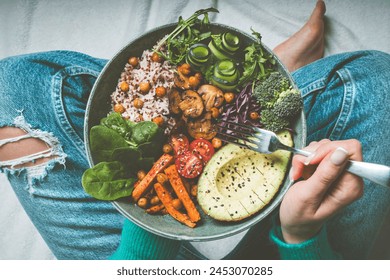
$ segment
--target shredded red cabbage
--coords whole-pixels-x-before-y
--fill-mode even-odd
[[[221,121],[225,120],[233,122],[246,124],[252,126],[261,127],[260,119],[254,120],[250,119],[250,112],[257,112],[260,116],[260,106],[255,99],[252,94],[252,83],[248,83],[236,97],[234,102],[225,105],[223,113],[221,115]]]

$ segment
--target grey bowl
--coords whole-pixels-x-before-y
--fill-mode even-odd
[[[126,198],[115,200],[113,204],[119,212],[136,224],[145,229],[151,232],[168,238],[191,241],[200,241],[213,240],[234,235],[248,229],[261,221],[271,214],[278,206],[291,183],[286,175],[283,185],[270,203],[258,213],[242,221],[230,223],[216,221],[205,215],[201,209],[202,222],[193,229],[179,223],[168,215],[162,216],[158,216],[150,215]],[[114,91],[121,73],[127,61],[130,56],[140,56],[145,48],[150,48],[161,38],[173,30],[176,24],[170,24],[152,30],[134,40],[129,43],[115,55],[106,65],[100,74],[91,92],[86,109],[84,130],[86,151],[90,166],[94,166],[97,163],[90,149],[89,134],[90,128],[95,125],[99,124],[100,119],[106,116],[111,109],[110,100],[110,95]],[[296,147],[301,147],[305,146],[306,133],[306,125],[303,111],[300,116],[296,121],[293,128],[297,132],[294,136],[294,142]],[[253,37],[241,31],[228,26],[217,24],[212,24],[211,29],[214,32],[220,32],[232,31],[239,35],[242,42],[246,44],[253,42]],[[278,70],[291,81],[292,84],[296,87],[289,73],[279,60],[275,56]],[[270,49],[263,45],[267,52],[272,53]]]

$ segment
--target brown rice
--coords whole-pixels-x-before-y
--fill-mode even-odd
[[[153,52],[149,50],[145,50],[139,60],[139,64],[135,67],[134,67],[128,63],[125,66],[117,85],[116,90],[111,94],[112,105],[121,104],[124,108],[123,117],[132,121],[136,122],[153,120],[154,117],[163,116],[166,129],[168,133],[175,124],[175,120],[170,116],[169,107],[169,101],[167,95],[160,97],[156,96],[156,88],[160,86],[164,87],[168,93],[174,85],[174,71],[170,64],[166,61],[162,62],[155,62],[151,59]],[[149,92],[145,94],[140,91],[139,86],[141,82],[147,82],[150,84],[150,88]],[[138,109],[132,104],[136,98],[138,98],[143,101],[143,107]],[[120,84],[125,81],[129,86],[129,90],[125,92],[126,91],[121,90]]]

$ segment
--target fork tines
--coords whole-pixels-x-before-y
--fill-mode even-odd
[[[242,147],[250,149],[255,149],[258,143],[255,138],[256,128],[252,127],[245,124],[232,122],[231,121],[221,120],[214,125],[217,127],[217,132],[222,140],[229,143],[235,144]]]

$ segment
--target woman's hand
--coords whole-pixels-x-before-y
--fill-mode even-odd
[[[350,173],[343,171],[349,158],[350,159],[360,161],[362,160],[361,144],[356,140],[333,141],[327,140],[322,140],[319,142],[313,142],[303,150],[312,152],[312,156],[306,157],[299,155],[294,156],[290,173],[290,178],[294,181],[300,178],[304,179],[296,183],[289,189],[285,196],[280,208],[280,213],[281,227],[284,240],[288,243],[300,243],[311,238],[318,233],[325,221],[345,206],[360,198],[363,192],[363,182],[361,178]]]

